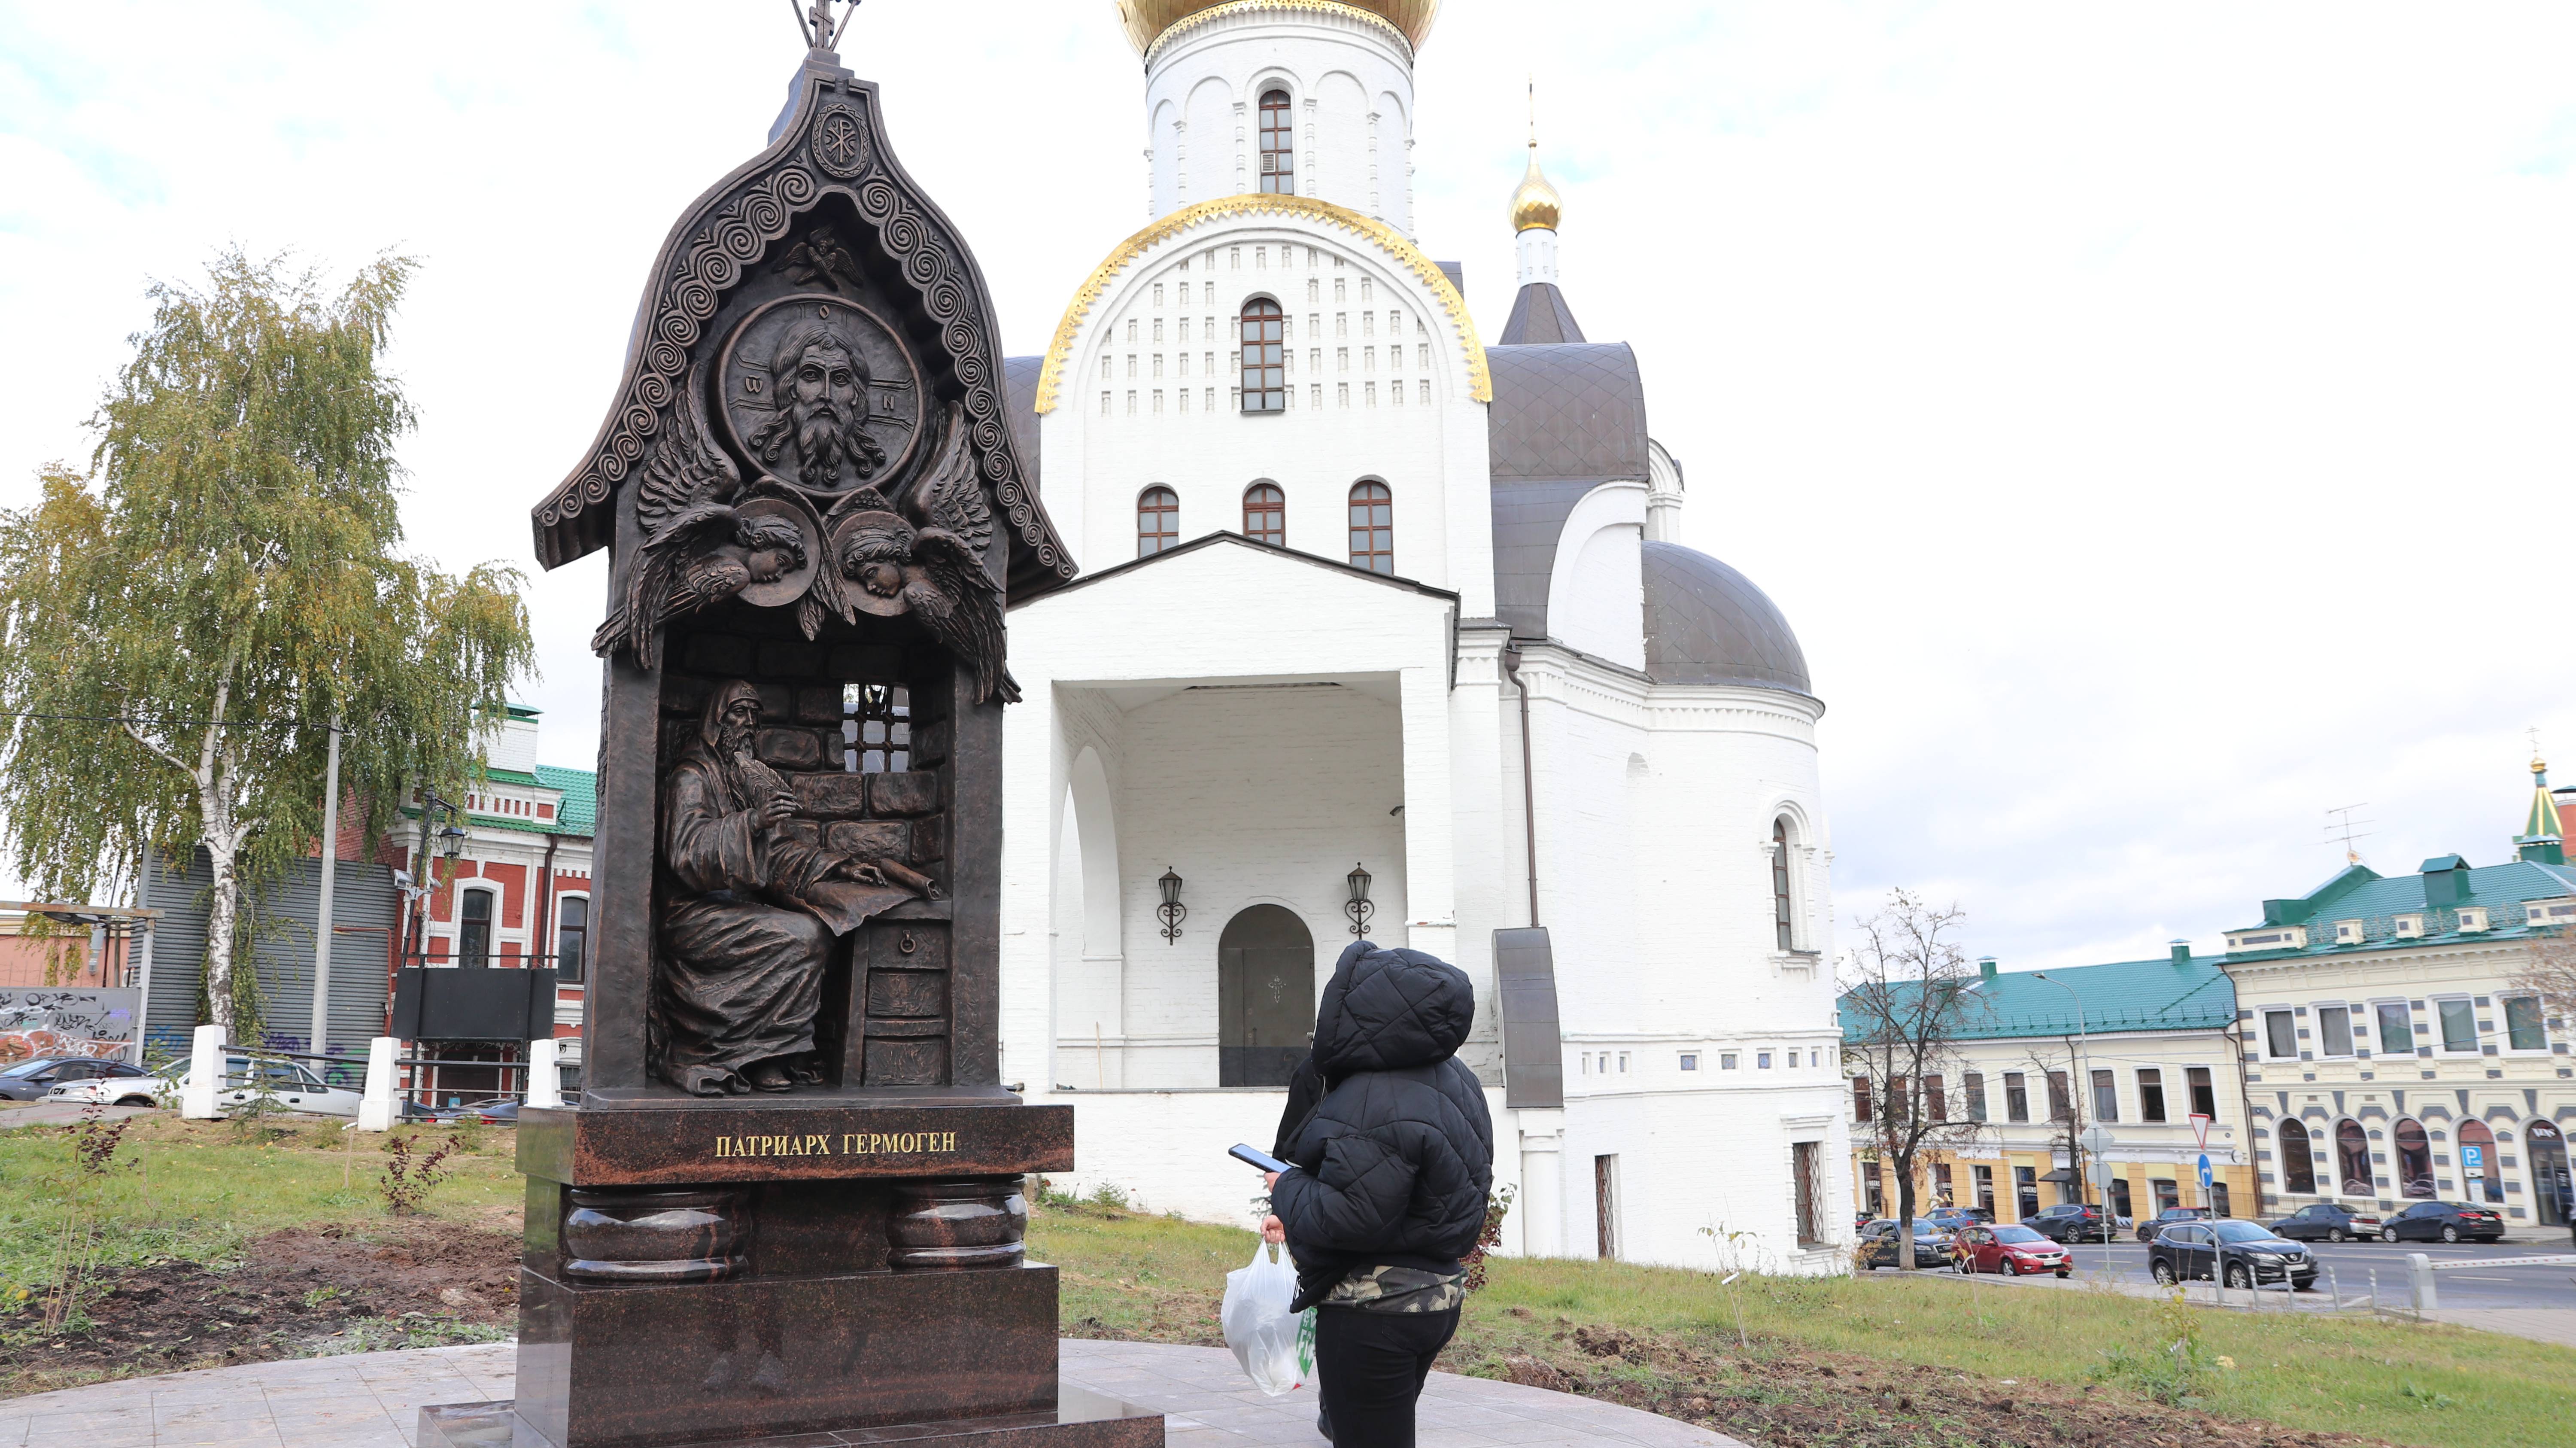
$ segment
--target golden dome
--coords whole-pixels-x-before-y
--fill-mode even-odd
[[[1399,32],[1418,51],[1433,25],[1440,0],[1117,0],[1120,17],[1139,54],[1148,52],[1160,37],[1184,20],[1204,12],[1235,7],[1356,11],[1383,21]]]
[[[1561,216],[1562,197],[1543,175],[1538,162],[1536,144],[1533,139],[1527,174],[1512,198],[1510,212],[1515,233],[1536,229],[1557,230]]]

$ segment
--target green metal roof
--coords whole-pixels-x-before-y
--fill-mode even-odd
[[[2528,924],[2527,901],[2576,897],[2576,867],[2522,859],[2485,867],[2471,867],[2458,855],[2442,855],[2426,861],[2427,871],[2385,878],[2361,865],[2354,864],[2303,897],[2264,901],[2264,925],[2307,925],[2310,942],[2304,949],[2271,948],[2229,953],[2230,961],[2252,961],[2299,956],[2322,956],[2416,947],[2429,943],[2524,938],[2535,933]],[[2338,945],[2333,939],[2332,923],[2355,918],[2364,922],[2364,941]],[[2465,934],[2457,929],[2460,908],[2485,908],[2490,928]],[[2421,937],[2397,937],[2394,916],[2419,913],[2425,917]],[[2426,875],[2441,875],[2444,890],[2465,886],[2463,897],[2434,903]]]
[[[2057,968],[2039,972],[2002,972],[1967,982],[1959,997],[1958,1039],[1997,1039],[2071,1036],[2078,1033],[2077,1004],[2081,1000],[2083,1032],[2221,1029],[2235,1022],[2237,1009],[2233,984],[2221,968],[2219,958],[2195,956],[2181,961],[2170,958]],[[1866,1035],[1856,1018],[1862,1014],[1845,994],[1841,1012],[1846,1043],[1857,1043]],[[1905,988],[1920,991],[1919,982]]]
[[[536,782],[543,787],[561,791],[562,799],[559,807],[556,832],[587,836],[595,833],[596,805],[596,773],[592,771],[542,765],[536,767]]]

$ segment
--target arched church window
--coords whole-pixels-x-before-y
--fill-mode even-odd
[[[1775,819],[1771,856],[1772,891],[1774,902],[1776,948],[1785,952],[1794,949],[1793,913],[1789,856],[1789,830],[1786,818]]]
[[[1260,104],[1260,191],[1265,194],[1294,194],[1294,141],[1291,99],[1286,89],[1274,89],[1263,93]]]
[[[1246,303],[1241,318],[1241,411],[1248,413],[1284,411],[1284,312],[1277,301],[1267,298],[1254,298]]]
[[[1257,482],[1245,491],[1243,503],[1243,532],[1253,541],[1285,547],[1285,493],[1275,484]]]
[[[1352,566],[1387,575],[1393,574],[1392,516],[1391,490],[1384,482],[1364,480],[1352,486],[1349,497],[1350,562]]]
[[[2316,1185],[2308,1131],[2298,1119],[2285,1117],[2280,1123],[2277,1134],[2284,1192],[2294,1194],[2314,1194]]]
[[[1176,493],[1167,487],[1156,486],[1147,489],[1140,495],[1137,507],[1138,557],[1147,557],[1178,546],[1178,501]]]

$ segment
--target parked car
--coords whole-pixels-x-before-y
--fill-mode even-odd
[[[1996,1225],[1970,1224],[1956,1234],[1953,1247],[1955,1265],[1962,1274],[1993,1272],[2005,1275],[2050,1272],[2061,1278],[2069,1276],[2072,1266],[2068,1250],[2026,1226],[2015,1224]]]
[[[2382,1241],[2435,1240],[2446,1242],[2502,1240],[2506,1226],[2499,1211],[2467,1203],[2433,1201],[2416,1203],[2386,1219],[2380,1231]]]
[[[258,1096],[263,1086],[282,1109],[295,1113],[354,1118],[362,1097],[358,1092],[331,1086],[301,1065],[277,1058],[228,1057],[224,1077],[215,1094],[218,1110],[238,1109]],[[54,1087],[45,1099],[89,1104],[154,1105],[165,1099],[175,1101],[192,1078],[192,1065],[182,1060],[158,1075],[74,1082]]]
[[[144,1074],[141,1068],[128,1062],[80,1056],[43,1056],[13,1064],[0,1072],[0,1100],[34,1101],[45,1098],[55,1085],[90,1079],[139,1077]]]
[[[1954,1233],[1971,1224],[1984,1223],[1990,1224],[1995,1220],[1991,1208],[1942,1206],[1933,1208],[1924,1214],[1923,1219],[1930,1221]]]
[[[1862,1226],[1859,1239],[1862,1250],[1862,1264],[1870,1270],[1899,1266],[1897,1224],[1893,1219],[1876,1219]],[[1950,1265],[1952,1234],[1927,1219],[1919,1218],[1913,1222],[1914,1264],[1917,1268],[1938,1268]]]
[[[2175,1207],[2165,1209],[2152,1218],[2138,1224],[2136,1228],[2136,1240],[2143,1243],[2151,1241],[2163,1228],[2176,1222],[2208,1219],[2214,1215],[2209,1209],[2192,1207]]]
[[[2083,1241],[2110,1242],[2116,1234],[2116,1225],[2101,1209],[2090,1204],[2064,1203],[2044,1208],[2034,1217],[2025,1219],[2022,1224],[2057,1242],[2068,1243]]]
[[[2158,1284],[2169,1286],[2181,1280],[2213,1280],[2238,1289],[2287,1280],[2297,1290],[2310,1290],[2320,1269],[2312,1253],[2296,1242],[2276,1236],[2259,1223],[2231,1220],[2180,1222],[2161,1231],[2149,1242],[2149,1271]]]
[[[2337,1243],[2353,1240],[2367,1240],[2382,1236],[2384,1222],[2378,1214],[2361,1212],[2337,1203],[2322,1203],[2308,1206],[2269,1225],[2274,1234],[2287,1239],[2309,1241],[2321,1240]]]

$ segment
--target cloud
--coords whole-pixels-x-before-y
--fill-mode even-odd
[[[1523,165],[1525,87],[1536,76],[1543,161],[1566,195],[1565,286],[1589,333],[1638,346],[1655,430],[1689,469],[1688,540],[1741,566],[1788,611],[1828,704],[1824,766],[1844,915],[1900,882],[1967,906],[1972,943],[2017,965],[2151,955],[2174,933],[2202,942],[2339,864],[2323,810],[2371,800],[2367,855],[2384,870],[2454,847],[2492,862],[2522,815],[2525,726],[2576,752],[2553,572],[2568,475],[2576,226],[2564,65],[2576,12],[2536,4],[2451,12],[2340,5],[1480,3],[1448,7],[1420,64],[1417,220],[1427,250],[1467,262],[1469,300],[1490,336],[1511,304],[1512,246],[1501,211]],[[427,260],[397,343],[424,425],[407,447],[413,541],[448,565],[530,557],[525,510],[580,457],[614,384],[640,284],[666,227],[699,191],[759,148],[799,50],[774,2],[0,7],[0,316],[0,503],[24,500],[38,462],[87,455],[81,424],[145,316],[144,280],[187,277],[228,241],[345,267],[391,245]],[[895,146],[977,246],[1012,351],[1038,351],[1079,279],[1146,215],[1140,73],[1103,0],[870,0],[844,52],[884,88]],[[597,557],[536,580],[549,759],[592,756],[597,675],[583,645],[606,586]]]

